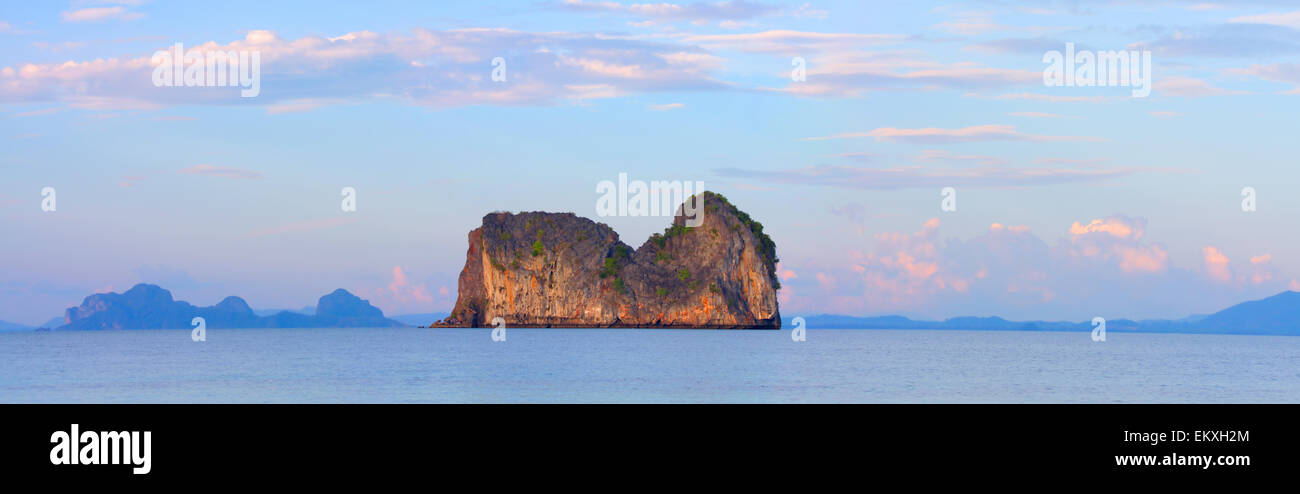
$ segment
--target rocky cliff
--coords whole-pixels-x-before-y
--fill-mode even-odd
[[[482,226],[470,232],[466,263],[458,279],[458,301],[448,317],[431,325],[435,327],[489,327],[494,317],[502,317],[508,327],[578,327],[748,328],[779,329],[775,244],[759,224],[720,195],[705,191],[693,200],[703,200],[701,224],[689,228],[680,208],[671,226],[634,249],[620,241],[618,234],[606,225],[567,213],[492,213],[483,218]]]

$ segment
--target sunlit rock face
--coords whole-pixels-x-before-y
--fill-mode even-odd
[[[490,327],[494,318],[501,317],[508,327],[589,327],[740,328],[779,329],[775,246],[762,227],[720,195],[705,191],[693,200],[703,200],[701,222],[689,228],[680,207],[671,227],[634,249],[620,241],[618,234],[606,225],[567,213],[493,213],[484,217],[482,226],[470,232],[466,263],[459,277],[457,302],[449,317],[432,325],[436,327]]]

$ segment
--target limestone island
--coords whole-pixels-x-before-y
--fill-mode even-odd
[[[501,317],[507,327],[754,329],[780,329],[777,293],[780,285],[775,266],[778,260],[775,245],[760,223],[735,207],[722,195],[706,191],[691,198],[695,215],[686,220],[687,209],[679,206],[671,226],[662,234],[655,233],[636,250],[623,243],[610,226],[568,213],[527,212],[486,214],[480,227],[469,232],[466,262],[458,280],[458,299],[450,315],[429,327],[492,327],[494,318]]]

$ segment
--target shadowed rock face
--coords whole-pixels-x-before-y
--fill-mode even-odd
[[[493,213],[485,216],[481,227],[470,232],[466,263],[458,279],[458,301],[448,317],[431,325],[435,327],[490,327],[495,316],[503,318],[508,327],[655,327],[678,328],[779,328],[775,247],[760,225],[716,193],[703,192],[703,222],[695,228],[687,227],[680,207],[671,227],[634,249],[620,241],[618,234],[606,225],[567,213]]]

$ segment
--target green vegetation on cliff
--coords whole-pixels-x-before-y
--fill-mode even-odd
[[[777,256],[775,242],[764,231],[763,225],[735,206],[723,195],[705,191],[706,201],[706,209],[715,212],[724,206],[730,209],[744,227],[749,229],[758,241],[756,249],[762,258],[775,288],[780,289],[779,277],[774,266],[780,261]],[[737,229],[737,225],[733,225],[733,229]]]

